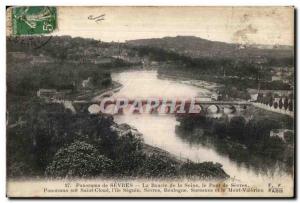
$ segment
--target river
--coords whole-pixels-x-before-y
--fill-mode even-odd
[[[267,183],[267,182],[276,180],[279,184],[283,182],[292,184],[292,176],[288,174],[278,166],[264,172],[255,169],[255,167],[247,167],[242,163],[238,163],[232,160],[227,156],[219,153],[212,147],[198,143],[192,143],[185,140],[176,135],[175,128],[178,122],[173,114],[164,114],[160,115],[154,114],[125,114],[123,115],[115,115],[114,118],[117,123],[126,123],[131,125],[138,129],[143,134],[145,143],[161,148],[179,157],[186,158],[196,162],[212,161],[222,163],[224,171],[232,177],[243,182]],[[156,70],[148,71],[140,70],[142,71],[129,71],[113,74],[112,78],[123,85],[120,91],[112,96],[118,98],[123,97],[134,99],[137,98],[161,97],[171,99],[175,98],[210,97],[211,93],[209,90],[171,80],[158,79]]]

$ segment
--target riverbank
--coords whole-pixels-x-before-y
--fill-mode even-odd
[[[171,164],[177,172],[176,176],[174,173],[174,178],[188,178],[188,179],[192,178],[205,180],[226,179],[230,177],[223,169],[221,163],[206,162],[196,163],[189,160],[185,158],[180,158],[168,152],[157,147],[152,146],[144,143],[143,146],[143,151],[149,160],[153,159],[155,164],[161,164],[160,162]],[[164,172],[157,169],[157,173],[162,173]],[[155,157],[155,159],[152,158]]]
[[[95,89],[83,92],[73,98],[76,100],[88,100],[97,101],[105,95],[111,93],[118,91],[121,87],[122,89],[122,84],[119,83],[115,81],[113,81],[111,86],[107,88],[99,90],[97,90]]]
[[[263,174],[267,174],[275,170],[275,168],[282,173],[293,174],[293,158],[294,146],[293,119],[288,116],[263,110],[252,106],[244,110],[243,113],[230,118],[225,115],[217,119],[210,118],[205,116],[192,116],[178,117],[179,124],[176,129],[177,134],[183,139],[192,144],[200,144],[211,147],[219,153],[230,158],[230,160],[237,162],[239,165],[243,165],[249,169],[253,169]],[[280,129],[286,129],[286,133],[282,133],[282,136],[276,135],[276,131],[280,132]]]
[[[147,157],[151,159],[151,157],[159,157],[160,160],[164,160],[167,163],[172,163],[172,165],[176,167],[177,173],[178,173],[175,178],[189,178],[193,177],[195,179],[207,180],[226,179],[230,177],[223,169],[221,164],[219,163],[207,162],[196,163],[189,160],[185,158],[178,157],[168,152],[157,147],[152,146],[144,143],[143,146],[143,150]]]
[[[160,69],[158,71],[158,77],[160,77],[182,82],[186,84],[192,85],[212,92],[216,100],[221,100],[225,101],[232,100],[248,100],[251,98],[249,93],[247,91],[247,82],[240,78],[236,77],[217,77],[213,75],[202,75],[198,73],[186,72],[172,69],[168,70]]]
[[[220,88],[224,86],[222,85],[217,83],[200,80],[194,79],[188,78],[190,77],[180,76],[170,75],[162,73],[157,75],[158,79],[166,80],[165,79],[171,80],[184,84],[190,85],[204,89],[206,89],[210,91],[215,92]]]
[[[164,150],[163,149],[146,144],[142,138],[141,144],[142,144],[141,148],[143,156],[145,156],[143,163],[137,171],[136,175],[143,178],[147,177],[150,178],[188,178],[188,179],[192,178],[204,180],[222,180],[226,179],[230,177],[223,169],[221,163],[206,162],[196,163],[184,158],[179,157]],[[112,126],[114,132],[116,132],[121,137],[132,136],[138,139],[144,137],[138,130],[131,126],[127,124],[118,124],[114,123]]]

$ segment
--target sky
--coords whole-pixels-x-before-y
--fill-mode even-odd
[[[67,35],[93,38],[98,40],[110,42],[110,41],[121,42],[128,40],[150,38],[159,38],[169,36],[195,36],[214,41],[248,44],[290,45],[294,45],[294,12],[293,7],[58,7],[58,30],[53,34],[60,35]]]

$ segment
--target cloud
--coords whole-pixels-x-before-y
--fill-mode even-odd
[[[236,31],[235,33],[234,31],[233,37],[233,41],[239,43],[246,44],[250,43],[250,41],[248,37],[249,34],[253,34],[257,33],[258,30],[251,25],[253,24],[249,24],[247,27]]]

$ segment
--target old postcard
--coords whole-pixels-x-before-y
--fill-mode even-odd
[[[295,116],[294,13],[294,7],[92,7],[19,6],[7,8],[6,14],[7,28],[6,32],[7,56],[7,109],[6,113],[7,149],[7,197],[172,197],[213,197],[217,198],[230,197],[294,197],[295,162],[294,123]]]

